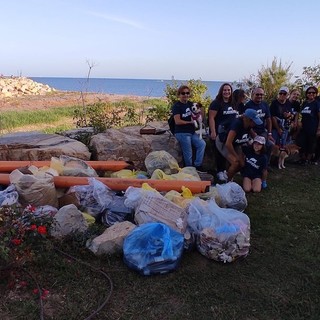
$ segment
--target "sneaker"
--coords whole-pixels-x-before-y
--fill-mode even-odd
[[[207,170],[206,172],[202,166],[196,166],[196,171],[199,173],[207,173]]]
[[[221,171],[217,173],[217,176],[218,180],[223,181],[227,181],[228,179],[226,172]]]
[[[224,177],[227,182],[228,179],[228,175],[226,169],[223,173]]]
[[[262,189],[266,189],[267,187],[267,182],[264,180],[263,180],[261,185]]]

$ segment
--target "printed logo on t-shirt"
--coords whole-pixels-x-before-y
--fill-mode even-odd
[[[264,118],[265,116],[265,114],[262,109],[258,109],[260,110],[257,110],[257,116],[261,118]]]
[[[311,114],[312,110],[310,110],[309,106],[306,106],[301,112],[301,114]]]
[[[192,113],[191,109],[188,107],[187,109],[186,107],[186,112],[182,114],[182,118],[185,118],[191,115]]]
[[[257,159],[253,158],[246,158],[246,162],[253,167],[257,169],[260,169],[258,168],[261,166],[257,165]]]
[[[244,133],[246,134],[243,134],[241,138],[235,139],[235,143],[238,144],[243,144],[247,142],[248,142],[249,138],[248,133]]]
[[[237,114],[238,112],[231,107],[228,107],[227,110],[223,111],[223,115]]]

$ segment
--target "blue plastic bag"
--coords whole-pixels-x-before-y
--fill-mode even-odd
[[[124,257],[124,261],[126,265],[144,275],[159,274],[163,274],[175,270],[178,266],[184,247],[184,236],[163,223],[152,222],[143,224],[134,229],[125,239],[123,247]]]

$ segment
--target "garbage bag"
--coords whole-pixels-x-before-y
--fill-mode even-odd
[[[165,151],[161,150],[162,151],[154,151],[149,153],[145,159],[145,165],[147,169],[148,174],[151,176],[156,169],[160,169],[165,172],[163,173],[170,174],[175,173],[179,171],[179,166],[177,161],[172,155]]]
[[[230,182],[223,184],[219,185],[219,184],[216,185],[220,198],[220,205],[223,207],[228,208],[232,208],[240,211],[244,211],[247,206],[247,202],[246,195],[244,191],[240,185],[234,182]]]
[[[226,208],[221,208],[216,204],[214,200],[205,201],[197,198],[191,202],[188,209],[189,214],[187,219],[189,228],[197,235],[197,248],[200,253],[210,259],[226,262],[232,262],[238,258],[247,256],[249,252],[250,242],[250,221],[248,216],[244,213],[234,209]]]
[[[64,155],[61,155],[59,158],[53,157],[51,159],[50,167],[54,169],[62,176],[79,176],[92,177],[96,177],[98,176],[95,170],[84,161],[84,160]]]
[[[69,188],[67,194],[75,194],[80,204],[80,210],[88,213],[96,218],[108,207],[112,200],[113,196],[113,191],[97,179],[93,178],[88,178],[89,185],[85,185],[73,186]]]
[[[1,191],[0,192],[0,207],[5,206],[5,205],[10,206],[18,203],[18,200],[19,196],[14,185],[12,184],[5,189]]]
[[[124,202],[126,198],[123,196],[115,195],[112,200],[111,202],[101,215],[101,222],[107,226],[109,227],[119,222],[128,221],[133,222],[134,220],[134,210],[131,208],[127,207],[124,203]]]
[[[124,258],[124,262],[128,267],[138,271],[141,275],[164,274],[177,269],[179,262],[180,262],[184,246],[184,240],[183,235],[164,224],[155,222],[147,223],[137,227],[125,238],[123,248]]]

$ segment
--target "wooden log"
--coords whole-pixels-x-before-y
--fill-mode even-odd
[[[115,191],[125,191],[129,186],[138,187],[142,187],[142,183],[146,183],[153,188],[159,191],[167,191],[174,190],[180,192],[182,191],[182,186],[186,187],[193,193],[203,193],[208,191],[211,184],[211,181],[194,181],[172,180],[131,179],[123,178],[94,178],[100,181],[111,189]],[[57,188],[66,188],[77,185],[88,185],[89,183],[88,177],[59,176],[55,176],[54,179],[54,183]],[[10,181],[9,174],[2,173],[0,176],[0,184],[9,185]]]
[[[47,166],[48,167],[50,167],[51,160],[46,160],[48,161],[0,161],[0,172],[11,172],[16,169],[33,165],[39,168]],[[85,161],[85,163],[91,167],[96,170],[107,171],[118,171],[126,168],[130,166],[131,164],[125,161],[107,160],[105,161]]]

